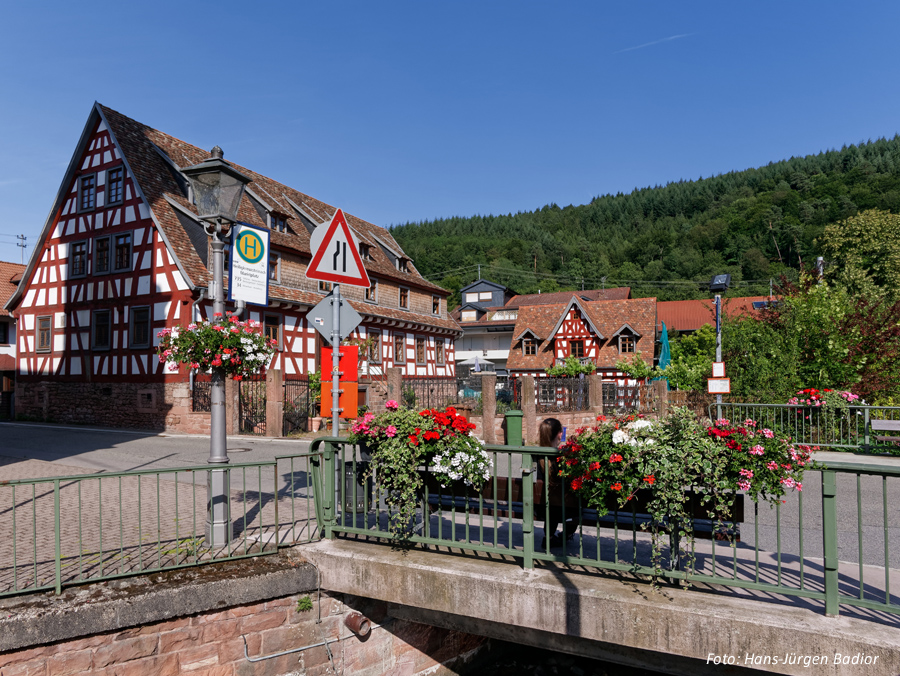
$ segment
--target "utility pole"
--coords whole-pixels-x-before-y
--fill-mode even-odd
[[[24,265],[24,251],[27,245],[26,242],[28,236],[22,235],[17,235],[16,238],[22,242],[16,245],[22,249],[21,254],[21,261]]]

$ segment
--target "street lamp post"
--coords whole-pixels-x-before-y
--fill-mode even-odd
[[[211,238],[213,280],[211,294],[214,316],[224,317],[224,249],[229,225],[236,220],[237,211],[246,185],[252,180],[236,170],[223,160],[222,148],[215,146],[208,161],[181,170],[190,182],[199,218],[205,221],[204,229]],[[206,540],[209,546],[226,546],[231,540],[230,504],[229,500],[230,486],[229,471],[223,466],[228,464],[226,429],[225,374],[224,367],[214,367],[212,371],[210,396],[211,404],[211,435],[209,463],[215,467],[208,472],[208,494]]]
[[[716,362],[722,362],[721,307],[721,293],[716,293],[715,298],[716,343]],[[722,292],[727,291],[732,277],[728,274],[714,276],[710,284],[710,292]],[[717,394],[717,419],[722,417],[721,409],[722,399],[722,394]]]

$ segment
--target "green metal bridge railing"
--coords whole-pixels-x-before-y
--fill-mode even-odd
[[[652,565],[650,535],[640,527],[650,518],[637,512],[614,512],[600,520],[558,486],[563,523],[570,518],[577,527],[572,543],[564,548],[551,550],[551,542],[538,539],[550,515],[551,489],[544,483],[542,496],[535,494],[536,460],[557,454],[552,448],[487,445],[495,471],[480,494],[462,487],[443,488],[427,481],[419,499],[418,516],[410,526],[409,541],[441,551],[485,552],[517,560],[527,569],[544,560],[591,569],[658,577],[721,591],[722,587],[766,592],[773,597],[800,597],[822,601],[826,614],[837,615],[842,604],[891,613],[900,613],[900,598],[891,595],[891,584],[900,584],[900,570],[896,569],[900,551],[900,514],[891,509],[900,493],[900,468],[835,462],[807,471],[803,491],[789,494],[784,503],[752,505],[741,524],[712,524],[710,541],[693,540],[689,547],[672,539],[663,555],[665,566]],[[365,466],[360,451],[345,439],[325,438],[314,441],[313,450],[322,449],[320,510],[323,538],[341,535],[390,540],[390,515],[378,486],[361,479]],[[716,540],[727,526],[736,537],[731,541]],[[685,564],[689,556],[695,560],[693,568]]]
[[[800,597],[823,602],[825,613],[836,615],[842,605],[900,614],[900,601],[890,590],[900,584],[897,562],[900,557],[900,468],[868,464],[834,463],[807,471],[803,492],[789,494],[784,504],[752,506],[741,524],[714,524],[710,541],[693,540],[688,551],[673,540],[663,552],[665,566],[652,566],[650,536],[640,526],[648,520],[634,509],[598,518],[560,487],[536,483],[536,461],[556,454],[551,448],[487,445],[495,471],[481,492],[425,482],[409,540],[439,551],[483,552],[519,561],[526,569],[542,562],[558,562],[590,570],[658,576],[703,587],[755,590],[776,597]],[[230,465],[233,538],[229,543],[205,542],[207,466],[68,476],[0,482],[0,511],[5,530],[0,538],[0,596],[49,590],[59,593],[64,586],[268,554],[281,547],[341,536],[391,540],[389,511],[376,483],[363,480],[363,454],[345,438],[329,437],[314,440],[309,453],[279,457],[272,461]],[[571,544],[559,550],[540,537],[551,516],[551,499],[560,505],[562,523],[570,519],[577,530]],[[719,527],[728,527],[740,540],[716,540]],[[696,559],[693,568],[685,565],[687,555]]]
[[[232,539],[228,542],[206,541],[208,465],[123,472],[0,481],[0,597],[55,589],[57,594],[66,586],[275,553],[278,548],[319,539],[312,484],[314,453],[275,457],[272,461],[229,464]]]
[[[725,418],[737,423],[751,417],[759,427],[768,427],[798,443],[822,448],[851,449],[869,452],[895,452],[899,450],[895,443],[878,438],[872,430],[872,422],[879,420],[900,420],[900,407],[886,406],[850,406],[843,411],[837,411],[824,407],[804,406],[785,404],[724,403],[709,405],[709,419]]]

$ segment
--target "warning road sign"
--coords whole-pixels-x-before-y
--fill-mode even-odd
[[[330,223],[318,226],[311,235],[310,245],[313,256],[306,273],[307,278],[362,287],[370,287],[370,281],[359,253],[359,244],[349,227],[341,209],[337,209]]]

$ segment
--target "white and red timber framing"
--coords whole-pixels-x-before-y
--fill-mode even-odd
[[[159,331],[212,315],[212,304],[205,294],[212,275],[209,239],[198,219],[182,169],[207,159],[210,153],[95,103],[18,288],[5,306],[17,319],[17,410],[49,406],[58,418],[89,422],[90,413],[66,415],[62,403],[48,404],[47,397],[83,397],[88,385],[112,394],[109,404],[148,412],[137,424],[150,427],[175,426],[168,412],[172,387],[188,381],[187,371],[169,372],[155,354]],[[401,368],[405,376],[454,376],[454,340],[462,333],[446,309],[449,292],[423,279],[388,231],[347,213],[348,223],[360,241],[361,256],[373,285],[370,289],[343,286],[342,295],[364,319],[351,337],[376,339],[367,361],[373,366]],[[329,290],[304,274],[311,257],[310,232],[332,218],[336,208],[237,164],[225,159],[252,180],[240,204],[237,220],[270,230],[269,307],[250,306],[245,316],[263,323],[280,344],[269,369],[280,369],[287,378],[318,371],[322,341],[305,317]],[[113,393],[114,385],[129,385]],[[95,420],[115,425],[117,420]]]

